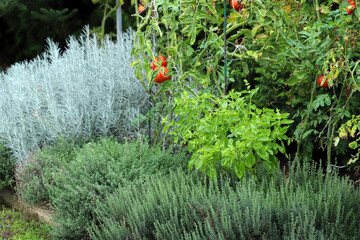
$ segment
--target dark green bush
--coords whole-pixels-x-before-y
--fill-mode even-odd
[[[9,151],[9,149],[5,148],[3,144],[0,144],[0,190],[4,187],[10,186],[13,182],[14,180],[14,176],[15,162],[13,158],[12,160],[11,154]]]
[[[295,175],[287,179],[284,174],[279,172],[276,178],[270,179],[263,179],[257,182],[248,178],[233,185],[228,180],[220,180],[216,182],[205,183],[191,176],[177,172],[169,176],[151,177],[141,184],[124,185],[118,189],[102,203],[98,205],[95,212],[99,222],[91,226],[90,235],[92,239],[224,239],[323,239],[359,239],[360,233],[359,223],[360,219],[360,192],[348,184],[347,180],[341,180],[333,174],[323,175],[321,171],[305,166],[298,170]]]
[[[172,170],[179,168],[186,169],[186,162],[184,153],[172,154],[168,151],[163,151],[158,147],[154,148],[150,148],[146,142],[139,140],[122,144],[113,139],[103,139],[98,142],[92,142],[85,145],[78,152],[75,160],[60,167],[55,175],[53,184],[47,186],[50,193],[50,197],[55,213],[53,217],[58,226],[54,226],[53,233],[54,237],[58,239],[77,239],[86,238],[87,234],[87,229],[91,224],[96,222],[94,211],[96,204],[103,201],[107,195],[111,194],[120,186],[127,185],[131,185],[141,180],[144,176],[157,174],[162,175],[166,175]]]
[[[16,172],[16,191],[18,196],[26,203],[37,205],[44,205],[49,203],[49,194],[45,183],[50,184],[53,182],[54,173],[58,172],[58,169],[66,163],[73,161],[76,155],[76,151],[82,143],[75,144],[75,141],[69,141],[64,138],[59,138],[56,142],[56,144],[51,146],[45,146],[39,151],[30,153],[22,164],[23,165],[17,167]]]

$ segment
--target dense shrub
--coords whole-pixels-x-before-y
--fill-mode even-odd
[[[0,190],[4,187],[10,186],[13,182],[14,178],[14,171],[15,165],[11,155],[9,149],[5,148],[3,144],[0,144]]]
[[[122,144],[112,139],[103,139],[98,142],[92,142],[84,145],[78,152],[74,160],[59,167],[54,174],[54,181],[46,185],[50,194],[50,199],[55,213],[53,217],[58,226],[54,226],[53,233],[55,238],[62,239],[80,239],[87,235],[86,229],[95,221],[94,214],[94,210],[97,203],[103,201],[107,195],[111,194],[121,185],[131,185],[148,175],[158,174],[162,175],[167,174],[172,170],[179,168],[186,169],[186,162],[184,153],[170,154],[170,151],[162,151],[159,147],[151,148],[146,142],[139,140]]]
[[[317,171],[307,166],[297,170],[295,175],[288,178],[282,173],[272,180],[266,179],[257,182],[252,179],[246,179],[231,186],[230,181],[222,180],[205,184],[194,177],[177,172],[166,176],[148,178],[145,183],[126,185],[121,187],[108,197],[104,203],[99,204],[95,212],[100,223],[92,225],[91,236],[94,239],[262,239],[357,239],[360,235],[359,223],[360,217],[360,193],[345,181],[332,174],[323,175],[321,171]]]
[[[75,143],[75,141],[69,141],[63,138],[58,138],[55,145],[46,146],[36,152],[30,152],[21,165],[16,168],[15,177],[16,175],[16,191],[21,200],[29,204],[40,205],[45,205],[49,203],[49,195],[48,190],[45,185],[45,183],[50,184],[53,182],[53,175],[65,164],[74,160],[76,155],[76,151],[84,143],[82,142]]]
[[[286,135],[287,130],[292,120],[287,119],[289,114],[269,109],[260,109],[251,103],[252,96],[259,90],[247,90],[249,91],[237,92],[230,91],[228,95],[220,98],[213,94],[206,93],[191,97],[185,93],[181,98],[175,98],[175,113],[179,119],[178,121],[170,120],[166,120],[167,125],[166,128],[173,127],[170,133],[180,139],[183,138],[182,143],[186,144],[188,149],[192,154],[189,164],[190,167],[205,173],[211,178],[216,178],[220,172],[226,171],[235,173],[240,180],[247,173],[251,173],[255,176],[259,174],[258,169],[259,165],[264,169],[266,174],[272,174],[276,169],[278,165],[278,159],[276,155],[280,152],[286,155],[284,141],[288,139]]]
[[[48,144],[53,144],[56,136],[84,138],[99,136],[111,136],[124,137],[139,133],[139,126],[132,123],[138,119],[141,112],[146,110],[146,95],[139,82],[135,80],[134,71],[128,64],[133,61],[131,56],[133,32],[123,33],[120,41],[115,43],[109,40],[104,40],[100,43],[86,31],[78,41],[73,36],[69,39],[67,49],[62,53],[55,43],[49,41],[48,50],[44,54],[29,62],[18,63],[9,68],[6,73],[0,73],[0,136],[14,153],[17,160],[22,161],[29,151]]]

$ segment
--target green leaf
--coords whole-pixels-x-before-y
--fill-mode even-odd
[[[269,159],[269,154],[265,149],[263,146],[258,147],[254,148],[256,153],[261,159],[266,160],[268,161]]]
[[[290,50],[295,57],[298,58],[299,58],[299,56],[295,49],[294,48],[290,48]]]
[[[255,25],[251,31],[251,36],[254,37],[259,29],[263,26],[259,24],[258,24],[256,25]]]
[[[352,141],[354,142],[349,143],[349,147],[352,149],[356,149],[358,147],[358,143],[356,141]]]
[[[291,124],[295,121],[292,120],[286,119],[282,119],[281,122],[281,124]]]
[[[325,98],[325,104],[329,106],[331,105],[331,100],[329,96]]]
[[[307,131],[303,134],[302,140],[303,139],[305,139],[308,135],[314,131],[315,130],[311,129]]]
[[[243,71],[246,75],[249,74],[249,68],[247,63],[245,62],[242,63],[243,69]]]
[[[246,167],[251,168],[253,167],[256,161],[256,159],[252,152],[249,152],[245,157],[245,161]]]
[[[231,41],[238,38],[243,35],[249,36],[250,34],[251,36],[251,30],[249,29],[241,29],[236,32],[238,33],[234,33],[236,34],[230,36],[229,39]]]
[[[324,14],[326,14],[330,13],[330,8],[329,7],[325,5],[321,5],[321,9],[320,7],[321,11],[320,12]]]
[[[246,169],[244,162],[240,162],[236,164],[235,165],[234,167],[235,173],[239,179],[242,179],[245,173]]]
[[[287,154],[286,153],[285,147],[283,142],[281,142],[281,146],[277,145],[279,146],[277,147],[279,151],[283,154]]]
[[[255,0],[254,3],[255,3],[261,7],[261,8],[266,9],[266,7],[261,0]]]
[[[344,116],[346,116],[348,118],[352,117],[351,116],[350,112],[347,110],[344,112]]]
[[[138,60],[136,61],[135,61],[129,64],[131,67],[135,67],[139,62],[139,60]]]

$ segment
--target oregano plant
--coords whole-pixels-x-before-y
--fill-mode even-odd
[[[286,154],[283,140],[287,140],[286,132],[289,126],[293,121],[288,119],[289,114],[266,108],[262,109],[257,108],[251,101],[252,97],[259,89],[252,90],[248,89],[241,92],[230,91],[228,95],[219,97],[212,93],[201,93],[195,96],[191,96],[188,92],[183,92],[182,96],[175,98],[175,108],[176,120],[163,119],[166,124],[165,131],[168,127],[172,127],[170,134],[175,136],[176,142],[181,138],[181,143],[193,154],[188,164],[191,169],[196,169],[206,174],[213,179],[217,177],[219,172],[229,172],[234,171],[237,177],[241,179],[246,173],[257,175],[260,167],[264,168],[266,172],[270,173],[278,167],[276,154],[280,152]]]

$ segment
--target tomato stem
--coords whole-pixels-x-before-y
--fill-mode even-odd
[[[315,80],[314,82],[310,100],[308,107],[308,111],[307,111],[303,126],[303,129],[301,134],[297,143],[297,149],[296,153],[295,158],[292,164],[292,170],[294,170],[299,160],[300,150],[303,136],[307,128],[308,121],[310,116],[311,107],[314,99],[315,92],[316,92],[317,79],[315,76]]]
[[[220,92],[218,93],[222,96],[224,96],[224,92],[222,91],[221,87],[218,82],[218,80],[216,74],[217,73],[219,64],[218,65],[219,61],[219,57],[220,56],[216,57],[215,62],[215,66],[217,67],[214,67],[212,71],[213,77],[213,79],[218,91]]]
[[[332,147],[334,136],[335,129],[339,121],[342,117],[347,107],[352,96],[355,91],[353,88],[345,103],[342,108],[340,113],[335,120],[332,125],[330,123],[329,126],[328,134],[327,153],[327,160],[329,166],[331,163],[331,155]],[[336,109],[340,108],[340,101],[342,97],[345,90],[346,84],[344,83],[342,87],[341,92],[338,99],[337,100],[338,103]],[[350,75],[351,73],[351,78],[354,79],[354,72],[360,62],[360,60],[358,61],[357,61],[353,69],[349,69]],[[332,117],[333,108],[330,108],[330,117],[329,121],[331,121]],[[355,83],[354,86],[358,89],[357,85]]]
[[[139,25],[139,18],[140,17],[136,16],[136,24],[137,28]],[[138,1],[135,1],[135,13],[138,9]]]
[[[156,126],[159,126],[159,130],[158,128],[156,132],[155,130],[155,135],[154,140],[152,146],[154,147],[157,143],[159,137],[164,127],[165,123],[160,124],[161,119],[162,121],[162,116],[159,114],[160,115],[157,120]],[[163,104],[159,112],[163,112],[165,105],[166,104]]]
[[[316,14],[319,22],[321,23],[322,22],[320,18],[319,12],[320,10],[318,0],[315,0]]]
[[[246,24],[248,22],[244,21],[233,25],[229,28],[224,31],[219,37],[219,38],[223,38],[225,33],[226,34],[227,34],[236,29]]]
[[[223,33],[224,37],[224,74],[225,82],[224,93],[225,95],[227,94],[228,86],[227,71],[227,55],[226,38],[226,0],[224,0],[224,35]]]

